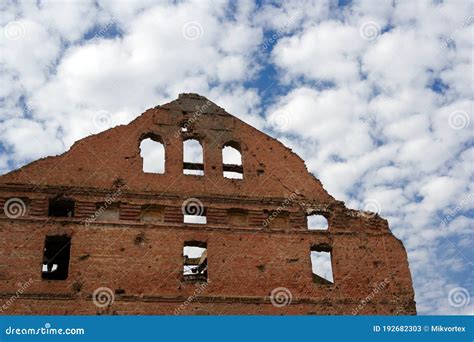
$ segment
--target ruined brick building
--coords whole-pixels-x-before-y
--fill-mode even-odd
[[[328,194],[318,179],[308,172],[303,160],[279,142],[238,119],[205,98],[194,94],[181,94],[177,100],[148,110],[129,124],[116,127],[78,141],[65,154],[41,159],[0,177],[0,261],[0,314],[360,314],[416,314],[414,293],[405,248],[390,232],[387,221],[373,213],[351,210]],[[150,171],[143,157],[142,144],[145,140],[164,150],[164,169]],[[196,160],[183,159],[183,147],[189,141],[198,141],[203,158]],[[313,216],[327,219],[327,229],[314,229],[308,223]],[[231,148],[241,156],[231,163],[223,159],[223,150]],[[317,272],[319,255],[330,256],[329,269]]]

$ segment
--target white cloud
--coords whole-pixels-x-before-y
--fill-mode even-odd
[[[338,11],[330,1],[292,1],[281,4],[244,2],[231,6],[226,2],[197,2],[159,3],[140,1],[128,3],[102,0],[97,3],[78,2],[64,3],[52,1],[14,3],[6,7],[1,19],[2,81],[9,87],[1,87],[2,107],[0,111],[0,172],[38,158],[63,152],[76,140],[118,124],[126,123],[147,108],[175,99],[180,92],[196,92],[204,95],[251,125],[274,133],[303,157],[312,172],[319,177],[330,194],[359,209],[368,198],[377,201],[395,233],[407,247],[420,313],[472,313],[472,306],[459,309],[450,306],[447,298],[450,288],[464,286],[469,273],[464,259],[442,248],[441,243],[459,251],[472,248],[472,240],[467,238],[473,219],[468,214],[474,205],[465,195],[473,192],[472,171],[474,156],[472,145],[473,106],[472,99],[472,3],[455,1],[354,1]],[[277,70],[276,84],[255,89],[248,87],[263,73],[272,68]],[[375,30],[374,40],[364,37],[360,29],[369,22]],[[438,93],[430,89],[435,82],[442,89]],[[443,225],[443,216],[456,214]],[[456,282],[451,279],[452,271],[459,276]],[[86,34],[96,39],[83,40]]]

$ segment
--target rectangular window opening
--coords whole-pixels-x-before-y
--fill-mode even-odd
[[[183,252],[183,279],[187,281],[192,281],[207,282],[208,273],[207,260],[207,243],[200,241],[188,241],[184,243]]]
[[[327,230],[329,226],[328,219],[323,215],[319,213],[311,213],[313,214],[309,214],[306,216],[307,220],[307,226],[308,230]]]
[[[191,214],[184,214],[183,217],[183,223],[198,224],[207,224],[207,219],[205,207],[204,209],[203,207],[201,211]]]
[[[48,216],[53,217],[74,217],[74,211],[75,203],[73,199],[62,197],[56,197],[49,200]]]
[[[324,244],[316,245],[311,247],[310,255],[312,268],[312,274],[313,282],[317,284],[324,285],[330,285],[334,283],[333,270],[332,272],[331,250],[330,246]]]
[[[43,256],[42,273],[42,279],[49,280],[65,280],[68,276],[70,254],[71,238],[66,235],[57,235],[55,236],[46,236]]]

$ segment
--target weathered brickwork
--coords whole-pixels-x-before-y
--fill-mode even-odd
[[[229,114],[205,98],[194,94],[182,94],[176,101],[148,110],[128,125],[119,126],[76,142],[69,151],[59,156],[44,158],[0,177],[0,305],[1,314],[342,314],[416,314],[412,282],[404,246],[391,233],[386,220],[373,213],[351,210],[328,194],[318,179],[309,173],[303,161],[282,144]],[[46,236],[68,236],[70,243],[67,278],[63,280],[49,280],[42,277]],[[204,241],[207,249],[207,280],[190,281],[183,278],[183,244],[187,241]],[[165,172],[161,174],[144,172],[139,142],[149,137],[164,144],[165,150]],[[189,138],[199,139],[204,151],[203,176],[183,174],[183,141]],[[321,283],[313,280],[310,252],[316,248],[331,252],[333,283]],[[242,156],[243,179],[223,178],[222,147],[229,144],[239,149]],[[197,199],[208,221],[204,224],[183,223],[183,204],[191,199]],[[52,217],[51,201],[62,198],[73,199],[73,210],[65,217]],[[306,215],[310,213],[322,214],[328,221],[328,230],[308,230]],[[102,306],[93,293],[101,287],[110,289],[113,299]],[[274,289],[284,288],[284,303],[275,302]],[[14,211],[12,198],[18,202],[19,213]]]

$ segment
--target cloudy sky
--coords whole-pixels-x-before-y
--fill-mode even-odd
[[[419,314],[474,314],[474,290],[473,267],[474,196],[473,181],[474,148],[473,79],[474,3],[468,0],[438,1],[325,1],[257,2],[197,1],[193,2],[111,1],[1,1],[0,175],[38,158],[64,152],[78,139],[130,121],[146,109],[175,99],[179,93],[192,92],[204,95],[244,121],[279,139],[298,153],[331,194],[353,208],[377,211],[388,220],[394,233],[406,245],[415,286],[417,306]]]

